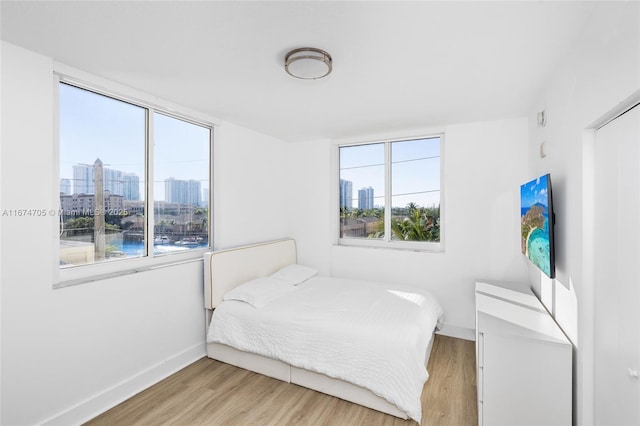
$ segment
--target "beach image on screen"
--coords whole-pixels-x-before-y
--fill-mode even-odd
[[[521,218],[522,252],[539,268],[547,275],[551,277],[551,257],[550,240],[549,217],[549,189],[548,174],[521,186]]]

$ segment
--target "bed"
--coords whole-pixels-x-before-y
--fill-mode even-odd
[[[442,321],[442,309],[435,299],[421,288],[320,276],[310,269],[296,263],[295,240],[287,239],[205,253],[205,306],[207,310],[207,355],[214,359],[344,399],[397,417],[421,420],[421,390],[428,377],[426,368],[433,343],[433,333]],[[354,312],[355,305],[364,306],[360,311]]]

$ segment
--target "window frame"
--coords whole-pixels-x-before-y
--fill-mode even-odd
[[[366,140],[343,140],[333,141],[332,164],[332,218],[334,241],[334,245],[356,247],[393,249],[439,253],[445,253],[445,213],[444,174],[445,132],[431,130],[408,136],[378,137]],[[420,241],[403,241],[391,239],[391,205],[392,195],[391,190],[392,186],[391,159],[391,144],[395,142],[402,142],[430,138],[440,138],[440,174],[439,181],[440,203],[440,242]],[[353,238],[344,238],[340,236],[340,191],[339,187],[340,175],[340,148],[345,147],[370,145],[384,143],[385,187],[384,222],[385,232],[385,239]]]
[[[214,186],[214,142],[217,132],[217,124],[210,118],[196,112],[122,85],[86,73],[61,64],[54,64],[53,83],[54,112],[53,135],[54,146],[53,153],[55,161],[55,177],[52,181],[52,192],[56,200],[55,205],[59,205],[60,155],[59,120],[60,120],[59,85],[63,83],[104,96],[146,109],[145,168],[145,225],[146,239],[145,244],[146,256],[115,259],[109,261],[61,268],[58,261],[60,253],[59,216],[52,217],[52,227],[55,235],[53,243],[53,289],[61,288],[174,265],[184,263],[201,261],[205,252],[213,250],[214,244],[214,216],[213,212],[214,202],[213,190]],[[155,112],[160,114],[209,129],[209,180],[208,205],[209,243],[207,247],[190,249],[183,252],[153,256],[154,228],[153,180],[154,172],[153,166],[154,116]]]

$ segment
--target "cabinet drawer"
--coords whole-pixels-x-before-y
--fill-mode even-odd
[[[524,291],[516,286],[512,289],[505,286],[492,287],[487,283],[478,283],[476,295],[476,370],[478,425],[542,426],[561,425],[571,425],[572,393],[572,346],[559,327],[530,290]]]

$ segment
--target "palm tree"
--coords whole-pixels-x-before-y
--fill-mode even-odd
[[[391,218],[391,231],[392,239],[406,241],[432,241],[436,242],[440,240],[440,214],[439,207],[428,208],[419,206],[411,201],[404,209],[407,214]],[[376,209],[378,213],[371,213],[382,219],[376,225],[375,231],[369,235],[369,238],[383,238],[385,233],[384,214],[384,210]]]
[[[373,209],[368,209],[364,212],[362,216],[365,217],[374,217],[379,218],[383,216],[384,214],[384,210],[379,208],[371,208]]]
[[[208,208],[200,207],[198,207],[194,209],[193,214],[196,215],[206,215],[208,212]]]
[[[353,218],[358,218],[362,217],[363,211],[362,209],[356,208],[357,209],[352,209],[350,212],[350,217]]]
[[[405,241],[439,241],[440,237],[439,222],[439,208],[429,208],[421,207],[414,203],[408,203],[405,209],[407,213],[404,217],[393,217],[391,221],[391,231],[393,239]]]
[[[385,233],[385,223],[384,216],[385,218],[385,213],[384,209],[378,209],[378,216],[376,216],[380,219],[375,225],[375,230],[372,234],[368,235],[368,238],[383,238]]]
[[[341,219],[345,219],[350,216],[348,215],[350,214],[349,209],[345,206],[341,206],[340,209],[340,217]]]

